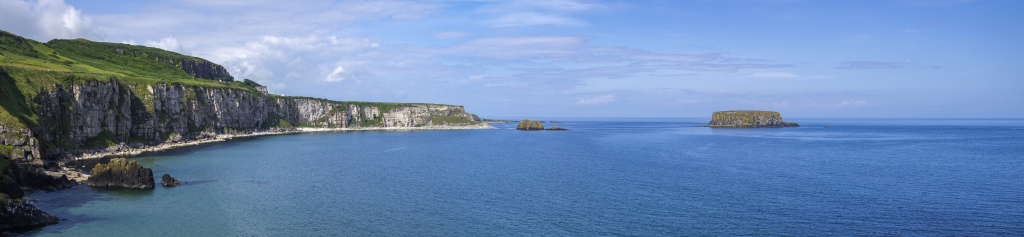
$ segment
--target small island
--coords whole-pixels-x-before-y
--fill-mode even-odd
[[[521,121],[520,121],[516,128],[518,130],[544,130],[544,126],[538,121],[534,121],[526,119],[525,119]]]
[[[123,158],[112,158],[108,164],[98,164],[92,169],[91,176],[87,181],[90,187],[114,187],[138,189],[153,189],[155,185],[153,174],[151,169],[142,167],[137,161],[128,161]]]
[[[797,123],[783,121],[780,114],[781,113],[772,111],[746,110],[732,110],[730,111],[719,111],[713,113],[712,118],[707,127],[718,128],[770,128],[793,127],[800,127]]]

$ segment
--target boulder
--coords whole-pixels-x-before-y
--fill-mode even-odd
[[[163,186],[168,187],[172,187],[180,185],[179,181],[178,181],[172,177],[168,174],[164,174],[162,177],[161,182],[160,182]]]
[[[50,224],[54,224],[59,222],[58,218],[43,211],[29,204],[16,200],[7,198],[5,195],[0,194],[0,231],[4,231],[11,230],[42,226]]]
[[[516,128],[518,130],[544,130],[543,126],[540,122],[536,121],[528,120],[523,120],[521,121],[520,121]]]
[[[123,158],[115,158],[106,164],[98,164],[92,169],[90,178],[87,181],[89,186],[94,187],[118,187],[140,189],[152,189],[155,185],[153,174],[151,169],[142,167],[137,161],[128,161]]]

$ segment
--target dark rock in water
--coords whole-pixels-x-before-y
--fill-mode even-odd
[[[151,169],[142,167],[137,161],[128,161],[123,158],[115,158],[106,164],[98,164],[92,169],[91,176],[87,181],[89,186],[94,187],[119,187],[141,189],[152,189],[155,185],[153,174]]]
[[[54,224],[59,222],[59,218],[44,212],[41,210],[29,204],[4,197],[4,195],[0,195],[0,231],[5,231],[9,230],[22,229],[42,226],[50,224]]]
[[[523,120],[517,125],[516,129],[519,130],[544,130],[543,126],[540,122],[536,121],[528,120]]]
[[[160,182],[163,186],[168,187],[172,187],[180,185],[179,181],[178,181],[172,177],[168,174],[164,174],[162,177],[161,182]]]
[[[567,129],[555,126],[553,126],[548,129],[548,130],[563,131],[567,130]]]
[[[790,127],[798,127],[799,125],[795,123],[783,121],[779,112],[769,111],[745,110],[735,110],[733,111],[724,111],[714,112],[711,120],[707,126],[709,127],[730,128],[767,128]]]

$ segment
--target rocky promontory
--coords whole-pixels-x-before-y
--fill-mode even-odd
[[[523,119],[525,120],[520,121],[516,128],[518,130],[544,130],[544,126],[539,122],[537,121],[527,120]]]
[[[791,127],[799,127],[797,123],[783,121],[781,117],[780,113],[772,111],[746,110],[733,110],[731,111],[722,111],[714,112],[711,120],[707,126],[715,128],[768,128]]]
[[[98,164],[92,169],[91,176],[87,181],[89,186],[94,187],[119,187],[139,189],[152,189],[155,185],[153,174],[151,169],[142,167],[137,161],[128,161],[123,158],[115,158],[106,164]]]

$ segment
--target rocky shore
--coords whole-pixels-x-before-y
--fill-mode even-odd
[[[58,223],[60,220],[56,217],[45,212],[23,201],[19,200],[10,199],[6,197],[0,197],[0,220],[4,220],[0,224],[0,232],[10,230],[15,230],[43,226]]]

